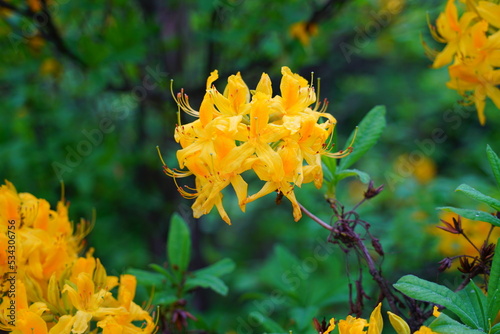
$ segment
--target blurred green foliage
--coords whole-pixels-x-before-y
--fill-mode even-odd
[[[433,70],[424,55],[421,39],[438,48],[443,47],[432,41],[427,26],[427,14],[433,21],[444,6],[444,1],[365,0],[257,1],[242,0],[136,1],[47,0],[41,1],[1,0],[0,25],[0,106],[0,175],[14,183],[20,192],[30,192],[55,204],[64,185],[65,197],[71,201],[70,214],[74,221],[96,215],[96,225],[87,242],[112,275],[122,273],[129,267],[144,268],[150,263],[164,263],[168,226],[172,212],[178,212],[190,225],[193,249],[190,269],[195,270],[229,256],[236,264],[236,270],[225,277],[230,293],[225,298],[207,290],[194,291],[187,308],[200,320],[189,325],[217,332],[235,330],[246,333],[292,328],[300,332],[310,330],[310,317],[343,317],[348,311],[347,271],[355,271],[358,265],[354,258],[346,258],[340,249],[328,249],[323,261],[316,260],[314,270],[307,261],[328,235],[306,217],[294,224],[288,202],[277,207],[271,195],[249,205],[244,215],[235,204],[227,208],[235,223],[227,227],[215,213],[196,221],[191,216],[190,201],[180,198],[173,181],[164,175],[155,148],[158,144],[168,165],[176,167],[174,132],[178,111],[170,95],[170,80],[174,79],[174,93],[184,86],[194,108],[198,108],[209,72],[217,68],[222,78],[239,71],[249,86],[254,87],[262,72],[270,73],[277,91],[280,66],[286,65],[306,78],[321,77],[321,96],[330,100],[328,111],[337,118],[338,143],[342,148],[354,127],[375,104],[387,106],[387,125],[378,144],[353,166],[369,173],[376,185],[386,184],[382,194],[359,209],[385,247],[384,272],[392,283],[408,272],[452,287],[459,280],[456,273],[437,275],[436,239],[425,231],[438,222],[437,206],[471,207],[468,199],[453,193],[458,183],[468,183],[498,199],[499,190],[488,181],[491,174],[483,152],[488,142],[496,152],[500,152],[500,114],[490,102],[487,106],[488,123],[482,128],[472,107],[459,104],[460,97],[444,86],[448,78],[445,69]],[[328,222],[331,212],[321,192],[308,185],[297,191],[298,201]],[[348,206],[357,202],[367,188],[350,179],[339,184],[338,198]],[[303,21],[318,29],[306,45],[290,34],[291,25]],[[278,303],[269,302],[273,292],[281,294]],[[33,3],[40,3],[42,11],[34,12]],[[253,319],[257,313],[266,315],[265,320]],[[224,79],[214,83],[222,91]],[[366,274],[367,287],[373,284]]]

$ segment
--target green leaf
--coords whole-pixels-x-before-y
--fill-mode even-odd
[[[500,159],[498,156],[488,144],[486,150],[488,159],[491,167],[498,186],[500,189]]]
[[[225,258],[207,267],[194,271],[193,273],[195,276],[200,275],[210,275],[218,277],[227,274],[231,272],[235,269],[235,265],[234,261],[228,258]]]
[[[469,209],[464,209],[452,207],[439,207],[436,209],[441,210],[450,211],[455,213],[465,218],[478,221],[482,221],[487,222],[495,226],[500,227],[500,220],[487,212]]]
[[[153,304],[158,305],[168,306],[168,305],[172,304],[178,300],[178,298],[171,292],[164,291],[160,291],[153,294]]]
[[[290,333],[284,329],[276,322],[270,318],[265,315],[261,314],[261,315],[260,319],[255,319],[254,321],[262,320],[262,325],[267,332],[270,333],[281,333],[286,334],[284,333]]]
[[[471,305],[463,300],[455,293],[444,286],[424,280],[412,275],[405,275],[393,286],[398,290],[410,297],[419,300],[426,301],[441,305],[445,307],[455,314],[468,326],[474,328],[480,328],[480,320],[476,317],[473,309]]]
[[[500,201],[484,194],[466,184],[461,184],[456,190],[456,191],[460,191],[462,192],[469,197],[484,203],[488,205],[494,209],[498,211],[500,211]]]
[[[157,273],[153,273],[145,270],[131,268],[131,269],[126,270],[127,274],[133,275],[136,277],[137,281],[140,285],[143,285],[149,287],[153,287],[151,286],[157,287],[157,288],[162,286],[167,282],[166,277],[162,275]]]
[[[302,332],[302,333],[307,332],[311,325],[311,319],[317,316],[320,312],[320,307],[309,305],[310,306],[293,307],[289,312],[290,318],[295,319],[296,323],[296,327],[299,333]]]
[[[328,181],[332,181],[334,177],[334,173],[336,172],[337,166],[337,160],[333,159],[323,156],[322,159],[323,170],[324,174],[324,178]]]
[[[224,296],[227,295],[228,288],[224,282],[219,278],[215,276],[209,275],[199,275],[192,277],[188,277],[185,283],[184,287],[186,291],[188,291],[200,287],[209,288],[218,293]]]
[[[337,174],[336,175],[338,181],[348,177],[355,176],[359,177],[360,181],[366,184],[370,182],[370,176],[366,173],[356,169],[347,169],[341,171]]]
[[[376,106],[367,114],[359,124],[354,143],[352,144],[353,150],[347,157],[341,159],[338,167],[342,170],[348,168],[363,156],[379,139],[386,125],[385,115],[386,111],[385,106]],[[346,151],[354,138],[355,131],[353,131],[347,141],[345,149]]]
[[[149,264],[149,267],[156,271],[157,272],[165,276],[169,281],[173,281],[174,279],[172,275],[168,270],[168,269],[161,266],[157,264]]]
[[[488,287],[487,302],[487,317],[490,321],[494,321],[500,309],[500,238],[497,240],[495,252],[491,269]]]
[[[472,334],[484,334],[485,332],[480,330],[472,329],[454,320],[442,312],[429,326],[431,330],[437,333],[449,333]]]
[[[479,328],[484,330],[490,327],[489,326],[486,316],[487,303],[486,298],[483,291],[472,281],[463,289],[457,292],[457,295],[463,300],[471,305],[474,313],[474,318],[478,319],[480,325]]]
[[[190,232],[187,224],[179,214],[174,213],[171,219],[167,245],[167,254],[170,266],[174,271],[182,274],[187,270],[190,259],[191,243]]]

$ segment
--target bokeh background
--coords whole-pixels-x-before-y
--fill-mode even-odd
[[[256,311],[285,329],[312,333],[311,317],[344,317],[348,311],[348,272],[355,272],[358,265],[355,256],[347,256],[339,249],[327,249],[328,256],[312,265],[309,259],[328,234],[306,217],[294,223],[287,200],[278,207],[272,194],[251,204],[243,215],[235,205],[228,208],[234,226],[227,226],[215,212],[196,221],[190,214],[191,202],[180,197],[172,180],[164,174],[156,149],[158,145],[168,166],[176,167],[174,132],[178,110],[171,96],[171,79],[174,92],[184,88],[196,110],[204,93],[206,77],[217,68],[221,77],[215,84],[222,92],[226,77],[239,71],[252,90],[263,71],[270,75],[277,93],[284,64],[306,78],[321,77],[321,96],[329,100],[328,112],[336,116],[338,141],[341,148],[352,130],[375,104],[387,106],[387,126],[379,143],[354,166],[370,174],[376,185],[385,184],[383,193],[359,209],[365,219],[371,223],[373,233],[381,239],[387,254],[382,264],[389,281],[409,272],[451,287],[461,280],[458,271],[438,275],[437,262],[443,257],[441,235],[433,226],[440,222],[436,207],[449,205],[478,208],[453,190],[461,183],[467,183],[494,197],[500,195],[492,180],[485,153],[486,143],[500,153],[500,112],[488,101],[486,126],[480,126],[473,106],[465,106],[460,95],[446,88],[447,69],[431,69],[421,41],[439,50],[443,47],[431,39],[426,20],[435,20],[446,1],[364,0],[255,1],[245,0],[136,0],[81,0],[0,0],[0,176],[14,183],[19,192],[31,192],[55,205],[62,193],[71,202],[70,215],[74,221],[95,219],[95,226],[87,241],[112,275],[117,275],[132,267],[146,269],[149,263],[164,263],[169,218],[177,211],[188,221],[193,237],[193,270],[228,256],[236,262],[236,270],[224,278],[230,290],[225,298],[205,289],[193,292],[186,308],[199,319],[189,326],[213,332],[260,333],[270,329],[251,317]],[[332,214],[321,192],[308,185],[296,192],[300,202],[327,221]],[[367,185],[349,178],[340,184],[339,199],[348,207],[360,200]],[[272,291],[285,294],[282,302],[268,304]],[[376,290],[374,286],[368,293],[376,302]],[[369,288],[372,281],[365,272],[365,282]],[[145,289],[137,298],[148,299]],[[231,202],[232,194],[228,192],[225,199]],[[185,114],[182,121],[192,121]]]

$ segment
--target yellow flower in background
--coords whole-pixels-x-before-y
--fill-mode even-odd
[[[426,184],[433,180],[437,173],[437,167],[434,161],[430,157],[423,155],[419,155],[418,159],[409,154],[405,153],[397,157],[396,161],[394,163],[394,169],[397,174],[403,177],[407,177],[412,176],[421,184]]]
[[[431,27],[431,31],[435,39],[440,42],[447,44],[443,50],[436,56],[433,65],[434,68],[438,68],[449,64],[453,59],[455,55],[459,50],[459,46],[461,39],[467,32],[472,20],[478,16],[472,12],[466,12],[459,20],[458,11],[454,0],[448,0],[446,5],[445,12],[440,14],[436,22],[436,27]]]
[[[289,34],[294,38],[300,41],[303,46],[307,46],[310,44],[310,40],[312,36],[316,36],[318,33],[318,28],[317,23],[300,21],[293,24],[289,28]]]
[[[83,247],[83,238],[89,233],[91,225],[83,220],[78,226],[68,220],[68,206],[64,200],[59,201],[56,210],[52,210],[48,202],[27,193],[18,193],[13,185],[6,181],[5,185],[0,185],[0,246],[8,252],[0,252],[0,269],[3,274],[0,284],[0,329],[16,334],[71,334],[88,333],[89,328],[94,327],[106,328],[103,321],[107,323],[114,322],[113,330],[105,328],[104,333],[155,333],[156,326],[150,314],[132,301],[135,295],[135,277],[126,274],[120,278],[106,275],[106,271],[98,259],[94,258],[91,249],[85,257],[78,257]],[[116,300],[110,291],[118,285],[118,297]],[[11,312],[11,304],[15,304],[16,312]],[[15,287],[15,295],[11,294],[12,287]]]
[[[61,77],[63,70],[62,64],[55,59],[53,58],[46,58],[42,63],[39,70],[42,75],[47,76],[51,76],[57,79]]]
[[[436,236],[439,240],[438,249],[441,254],[447,257],[462,255],[468,255],[473,256],[477,255],[477,251],[463,236],[444,231],[433,226],[429,230],[431,234]],[[462,228],[467,236],[477,247],[481,247],[492,226],[490,223],[478,221],[474,221],[463,217],[461,217]],[[441,211],[439,216],[443,221],[452,222],[452,219],[457,217],[456,213]],[[490,236],[489,241],[491,243],[495,243],[500,236],[500,228],[494,228]]]
[[[430,54],[434,54],[433,68],[438,68],[453,63],[448,67],[450,80],[447,84],[448,88],[455,90],[465,98],[466,102],[475,104],[481,125],[485,125],[486,119],[484,111],[486,98],[490,98],[496,107],[500,109],[500,90],[498,86],[500,82],[500,33],[498,29],[500,25],[500,5],[492,1],[468,1],[463,10],[459,10],[456,5],[456,0],[448,0],[444,12],[440,14],[436,22],[436,26],[429,25],[433,36],[438,41],[446,44],[443,50],[439,52],[428,50]]]
[[[400,13],[404,8],[406,1],[407,0],[379,0],[379,4],[382,11],[387,11],[392,15],[396,15]]]
[[[36,35],[28,38],[27,43],[30,50],[33,54],[38,55],[42,50],[46,43],[45,39],[40,35]]]
[[[287,67],[283,67],[280,88],[281,95],[273,95],[272,83],[268,75],[263,73],[255,90],[249,90],[239,73],[228,78],[228,83],[222,94],[212,85],[218,78],[218,71],[212,72],[206,83],[206,93],[201,104],[199,111],[191,107],[187,96],[182,92],[174,97],[180,109],[189,115],[198,118],[191,123],[181,124],[180,119],[173,138],[182,146],[177,152],[177,157],[181,171],[164,166],[165,173],[175,179],[195,175],[195,189],[178,187],[179,192],[185,197],[195,199],[192,206],[194,218],[198,218],[208,213],[215,207],[224,221],[230,225],[230,219],[224,208],[222,190],[231,185],[236,193],[240,209],[244,212],[247,204],[272,192],[277,192],[288,198],[292,204],[294,220],[299,220],[302,214],[294,192],[295,188],[312,181],[318,189],[322,186],[323,176],[321,156],[340,158],[346,156],[350,151],[333,153],[329,151],[329,142],[336,124],[335,118],[326,112],[326,104],[321,104],[317,95],[306,79],[294,73]],[[248,185],[240,174],[251,169],[265,183],[260,190],[249,197],[247,191]]]
[[[31,11],[36,12],[42,10],[42,4],[41,0],[27,0],[28,5]]]

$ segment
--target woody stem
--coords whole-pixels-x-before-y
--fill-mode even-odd
[[[330,231],[334,228],[309,211],[301,204],[299,202],[299,206],[301,210],[304,214],[308,216],[314,221],[324,228]]]

